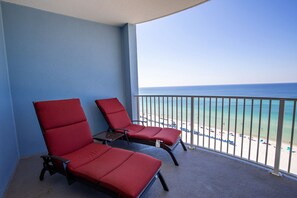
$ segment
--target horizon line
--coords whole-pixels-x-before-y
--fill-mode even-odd
[[[280,84],[296,84],[297,82],[274,82],[272,83],[250,83],[236,84],[238,83],[232,84],[218,84],[202,85],[185,85],[169,86],[146,86],[140,87],[139,85],[139,88],[163,88],[167,87],[165,88],[174,87],[187,87],[204,86],[224,86],[241,85],[263,85]]]

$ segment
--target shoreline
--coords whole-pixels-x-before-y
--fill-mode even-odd
[[[243,135],[237,132],[235,136],[235,131],[228,131],[217,128],[217,129],[211,127],[209,131],[209,126],[205,126],[203,134],[203,127],[201,124],[198,131],[198,125],[194,123],[194,133],[193,140],[194,146],[199,146],[220,152],[226,153],[232,155],[245,159],[249,160],[269,166],[273,167],[274,163],[276,148],[276,141],[269,139],[267,143],[265,138],[261,138],[258,142],[258,137],[251,136],[247,135]],[[157,121],[155,121],[148,119],[144,116],[139,118],[146,120],[148,122],[147,125],[155,126],[166,127],[176,128],[178,125],[178,129],[182,131],[181,138],[186,143],[190,143],[191,139],[190,129],[191,127],[191,122],[186,123],[179,120],[176,122],[170,119],[167,122],[167,119],[160,118],[160,124],[158,121],[159,117],[155,116]],[[281,151],[280,169],[288,172],[288,166],[289,158],[290,152],[291,154],[291,160],[290,173],[297,174],[297,144],[292,145],[293,149],[291,151],[290,144],[283,141],[282,140]]]
[[[176,128],[176,120],[173,120],[169,119],[169,123],[167,125],[167,119],[165,118],[160,117],[160,121],[160,126],[165,126],[173,128]],[[191,125],[189,121],[187,124],[187,126],[184,120],[183,123],[180,121],[182,120],[177,120],[179,128],[179,130],[185,131],[187,129],[189,133],[190,131]],[[152,124],[152,126],[159,126],[159,122],[157,121],[152,120],[149,119],[144,116],[144,119],[148,122],[156,123],[156,125]],[[276,144],[276,140],[270,136],[268,140],[270,144],[274,143],[274,147]],[[267,137],[260,137],[260,142],[265,144],[267,140]],[[282,144],[286,144],[286,145],[290,146],[290,142],[285,141],[283,137],[282,139]],[[197,128],[198,130],[198,127],[196,123],[194,125],[194,133],[198,133]],[[229,134],[233,134],[230,136],[234,136],[235,134],[235,133],[233,130],[229,130]],[[148,116],[154,117],[157,119],[155,120],[159,120],[159,117],[157,116],[152,115],[148,114]],[[244,136],[244,138],[249,138],[250,136],[250,134],[245,133]],[[208,131],[209,126],[207,125],[205,125],[205,132]],[[217,133],[221,133],[221,129],[220,128],[216,128]],[[256,139],[257,141],[258,137],[252,135],[252,140]],[[291,146],[293,147],[297,147],[297,142],[293,142],[295,143]],[[213,127],[211,127],[211,132],[215,132],[215,128]],[[223,130],[223,134],[228,133],[228,130]],[[237,131],[236,135],[242,136],[241,135],[243,134],[238,132]],[[203,129],[203,125],[199,125],[201,126],[199,128]],[[181,122],[182,124],[184,126],[186,127],[181,127]],[[200,134],[203,132],[199,130]],[[142,118],[142,116],[139,117]]]

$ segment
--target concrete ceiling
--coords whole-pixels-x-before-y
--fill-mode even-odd
[[[200,4],[208,0],[3,0],[3,1],[38,9],[55,13],[74,17],[97,22],[111,25],[120,26],[127,23],[136,24],[148,21],[166,16],[186,9]]]

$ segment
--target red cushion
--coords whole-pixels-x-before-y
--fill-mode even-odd
[[[118,192],[120,196],[127,197],[137,197],[142,191],[153,177],[159,169],[161,165],[161,161],[146,155],[139,153],[134,153],[128,160],[116,169],[111,172],[102,178],[101,178],[100,182],[105,186]]]
[[[124,106],[121,104],[117,98],[109,98],[111,99],[107,99],[97,100],[95,101],[97,105],[101,110],[102,108],[103,113],[106,114],[113,113],[125,110]]]
[[[83,110],[80,103],[79,99],[70,99],[66,100],[58,100],[38,102],[34,103],[34,106],[41,126],[43,130],[44,136],[49,153],[58,156],[67,154],[83,147],[88,144],[93,143],[92,135]]]
[[[79,122],[84,121],[86,121],[86,118],[79,99],[67,99],[65,100],[60,100],[46,101],[38,102],[34,103],[37,115],[39,119],[41,126],[44,130],[68,125]]]
[[[92,182],[99,183],[101,180],[101,178],[120,167],[124,163],[134,154],[134,152],[126,150],[115,148],[111,148],[106,152],[92,161],[81,166],[75,169],[72,169],[73,173],[74,174],[80,177],[82,177]],[[133,166],[138,166],[138,164],[134,164]],[[125,171],[127,170],[122,170]]]
[[[97,158],[104,154],[112,148],[109,146],[97,143],[92,143],[78,150],[68,154],[61,156],[66,159],[70,160],[70,162],[68,165],[69,170],[73,170],[92,161]]]
[[[163,129],[152,138],[156,140],[161,140],[166,144],[170,146],[176,143],[178,140],[181,133],[181,131],[175,129],[169,128],[161,128]]]
[[[106,115],[107,119],[109,120],[109,124],[111,128],[116,129],[120,128],[121,129],[125,128],[130,125],[132,124],[130,119],[126,111],[119,111],[121,112],[111,113]]]
[[[161,128],[157,127],[144,127],[146,128],[142,128],[144,129],[136,133],[131,133],[131,135],[128,131],[128,136],[131,137],[139,138],[140,139],[144,139],[151,140],[155,135],[161,131]]]
[[[145,127],[141,125],[132,124],[125,128],[126,129],[128,130],[128,137],[131,137],[139,139],[154,140],[161,140],[166,144],[170,146],[176,143],[178,140],[181,133],[181,131],[179,130],[174,129],[170,128],[150,127]]]
[[[128,130],[129,134],[136,133],[144,129],[146,127],[142,125],[132,124],[124,128]]]
[[[137,197],[144,189],[160,168],[161,166],[161,161],[146,155],[130,151],[93,143],[88,145],[80,150],[64,156],[63,157],[70,160],[68,167],[70,172],[75,175],[94,183],[97,183],[116,192],[121,197]],[[98,153],[97,149],[100,150]]]
[[[44,134],[49,153],[58,156],[67,154],[83,147],[88,144],[92,143],[93,141],[89,126],[86,120],[82,122],[78,123],[63,127],[62,127],[46,130]]]
[[[95,101],[98,107],[101,111],[106,119],[110,127],[114,129],[120,128],[124,128],[131,124],[132,124],[128,114],[125,109],[123,105],[121,104],[117,98],[109,98],[111,99],[107,99],[97,100]]]

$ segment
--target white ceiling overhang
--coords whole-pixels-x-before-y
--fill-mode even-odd
[[[116,26],[121,26],[127,23],[136,24],[156,19],[187,9],[198,5],[208,0],[3,0],[3,1],[38,9],[50,12],[83,19]]]

